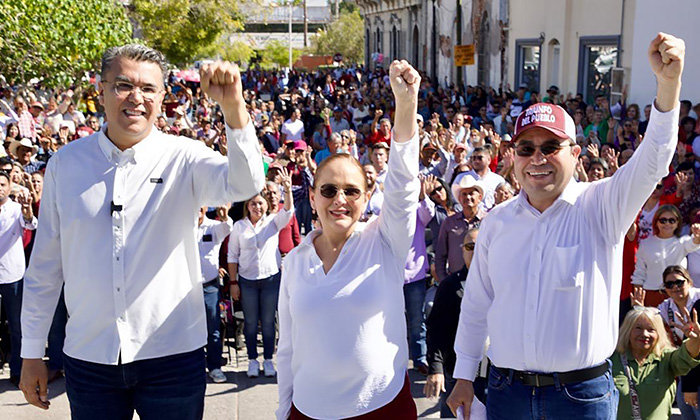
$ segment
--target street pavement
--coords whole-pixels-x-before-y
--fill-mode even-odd
[[[247,358],[244,351],[238,351],[238,366],[236,366],[234,353],[232,349],[232,362],[222,368],[228,379],[227,383],[215,384],[209,380],[206,393],[204,420],[244,420],[273,419],[278,402],[276,379],[261,376],[257,378],[248,378],[246,374],[247,368]],[[65,390],[65,382],[63,378],[53,383],[48,387],[51,404],[49,411],[43,411],[26,403],[22,393],[9,382],[9,369],[6,365],[0,377],[0,420],[64,420],[70,418],[69,406]],[[420,418],[439,418],[439,410],[436,401],[429,400],[421,396],[425,378],[413,370],[409,370],[411,389],[417,405]],[[169,417],[164,413],[164,419]]]

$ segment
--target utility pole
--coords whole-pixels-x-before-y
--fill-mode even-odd
[[[339,0],[335,0],[335,20],[338,20],[339,16]]]
[[[288,0],[289,12],[289,67],[290,71],[291,71],[293,63],[292,62],[292,28],[293,4],[292,0]]]
[[[306,48],[308,45],[307,40],[308,32],[308,28],[307,7],[307,1],[303,0],[304,26],[304,47]]]
[[[463,19],[462,2],[461,0],[457,0],[457,24],[456,45],[462,45],[462,33]],[[461,66],[457,68],[457,85],[460,93],[462,89],[464,68],[465,67]],[[479,43],[483,41],[479,39]]]

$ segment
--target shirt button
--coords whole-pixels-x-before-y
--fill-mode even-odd
[[[116,257],[116,260],[119,261],[120,261],[120,257]]]
[[[119,293],[121,289],[118,287],[116,289]]]

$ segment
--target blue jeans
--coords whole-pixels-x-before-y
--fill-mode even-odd
[[[65,330],[67,321],[67,310],[64,297],[64,292],[62,289],[54,315],[48,337],[48,348],[47,352],[49,357],[48,366],[49,370],[61,370],[64,368],[63,363],[63,350],[66,334]]]
[[[682,378],[678,383],[676,398],[677,406],[681,412],[681,416],[682,420],[700,420],[700,410],[694,408],[685,403],[683,393],[681,390],[681,386]]]
[[[182,420],[191,420],[202,419],[203,415],[206,380],[204,354],[203,348],[191,352],[151,359],[137,361],[127,364],[107,365],[83,361],[64,355],[67,394],[73,420],[131,420],[135,409],[142,420],[159,420],[164,418]]]
[[[10,372],[11,377],[20,376],[22,360],[20,356],[21,352],[21,311],[23,292],[23,279],[21,280],[7,284],[0,284],[0,303],[6,315],[9,326],[10,340],[10,353],[11,355],[9,360]]]
[[[258,358],[257,343],[258,322],[261,324],[263,343],[264,359],[272,359],[275,345],[275,317],[277,308],[280,286],[281,272],[267,278],[256,280],[245,279],[239,275],[239,284],[241,292],[241,304],[244,316],[244,333],[249,361]]]
[[[206,365],[209,372],[213,370],[221,368],[221,363],[222,345],[220,337],[220,326],[221,322],[219,305],[220,295],[218,284],[215,284],[203,287],[205,308],[206,314],[208,336],[206,350]]]
[[[612,419],[617,417],[618,391],[613,382],[610,368],[611,364],[608,360],[608,372],[596,378],[581,382],[562,385],[558,383],[552,386],[536,387],[524,385],[520,380],[513,378],[512,374],[506,375],[494,368],[490,369],[488,386],[487,411],[489,420],[512,419],[563,419],[567,418],[586,419]]]
[[[424,314],[424,305],[426,293],[426,280],[422,279],[403,286],[409,341],[409,347],[412,360],[415,368],[419,365],[427,365],[426,355],[427,351],[426,338],[426,330]]]

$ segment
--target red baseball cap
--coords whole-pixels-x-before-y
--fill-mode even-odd
[[[575,142],[576,136],[576,130],[574,121],[564,109],[560,106],[546,103],[538,103],[532,105],[522,112],[517,118],[514,129],[513,142],[517,142],[520,136],[524,133],[533,128],[543,128],[555,135],[561,138],[568,138]]]

